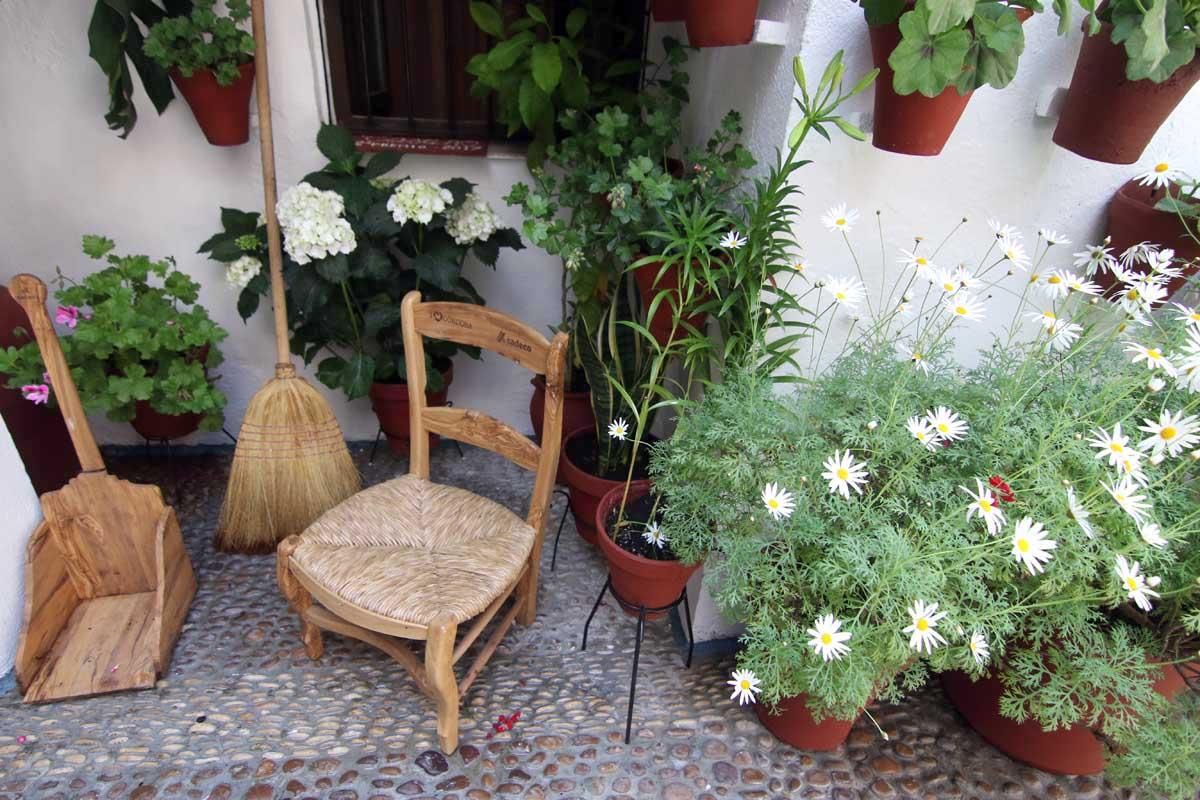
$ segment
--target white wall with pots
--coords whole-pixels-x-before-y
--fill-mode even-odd
[[[26,543],[41,519],[41,513],[36,494],[25,472],[24,466],[5,424],[0,419],[0,486],[4,486],[5,512],[0,528],[0,678],[8,673],[13,665],[23,610],[24,558]]]

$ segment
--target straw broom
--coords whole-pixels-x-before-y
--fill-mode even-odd
[[[255,44],[256,94],[258,107],[276,351],[275,377],[254,395],[247,409],[234,454],[230,477],[216,535],[217,548],[226,552],[259,553],[272,552],[279,541],[306,528],[315,518],[362,488],[360,476],[351,459],[341,429],[326,401],[307,381],[297,375],[291,360],[288,339],[286,302],[282,271],[282,241],[276,211],[276,186],[263,0],[252,0],[252,21]]]

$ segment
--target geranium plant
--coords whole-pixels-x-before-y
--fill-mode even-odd
[[[85,408],[90,412],[104,412],[112,421],[132,421],[140,401],[164,415],[201,414],[203,430],[220,430],[227,397],[215,386],[216,377],[209,372],[223,361],[218,345],[227,335],[197,302],[200,285],[177,267],[173,258],[154,260],[147,255],[115,255],[113,241],[96,235],[83,237],[83,252],[90,257],[108,264],[77,283],[59,272],[55,322],[71,334],[61,337],[63,351]],[[31,403],[52,403],[55,397],[35,342],[23,346],[0,350],[0,371],[8,376],[7,386],[20,389]]]
[[[1200,38],[1200,5],[1192,0],[1111,0],[1099,4],[1092,0],[1078,0],[1085,13],[1085,27],[1088,35],[1099,35],[1106,24],[1111,26],[1110,41],[1123,47],[1127,57],[1126,76],[1131,80],[1147,79],[1157,83],[1164,82],[1179,69],[1193,61]],[[1072,3],[1068,0],[1056,0],[1054,7],[1060,17],[1060,33],[1070,28]]]
[[[201,70],[211,70],[219,85],[230,86],[239,76],[239,67],[251,61],[254,53],[254,38],[241,26],[250,16],[249,0],[227,0],[225,16],[217,12],[215,0],[193,0],[191,12],[184,15],[167,17],[152,25],[146,37],[144,48],[146,55],[164,69],[177,69],[186,78]]]
[[[468,256],[493,269],[502,248],[521,249],[520,237],[513,229],[502,227],[487,201],[474,192],[472,183],[458,177],[439,184],[413,178],[398,180],[386,176],[398,165],[400,157],[392,152],[369,156],[357,150],[349,131],[326,124],[317,136],[318,147],[330,162],[281,194],[277,209],[284,242],[284,269],[292,349],[308,363],[317,360],[317,378],[331,388],[342,389],[350,399],[366,395],[372,382],[403,383],[406,375],[400,321],[400,301],[409,290],[420,289],[427,299],[483,304],[483,299],[463,272]],[[266,227],[257,213],[222,208],[222,231],[205,242],[199,250],[226,264],[226,280],[239,291],[238,310],[244,320],[253,314],[270,287],[262,265],[266,259]],[[430,342],[426,347],[429,391],[442,388],[438,367],[459,351],[478,358],[478,350],[448,342]]]

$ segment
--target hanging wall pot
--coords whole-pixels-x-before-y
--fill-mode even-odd
[[[685,21],[689,46],[704,48],[741,45],[747,44],[752,40],[758,9],[758,0],[686,0]]]
[[[1159,209],[1154,206],[1165,196],[1165,190],[1142,186],[1135,179],[1127,182],[1115,193],[1108,207],[1107,235],[1113,252],[1118,255],[1136,243],[1149,242],[1175,251],[1176,258],[1190,263],[1178,277],[1172,278],[1167,283],[1168,294],[1164,302],[1185,285],[1190,277],[1200,269],[1200,243],[1191,237],[1185,224],[1176,213]],[[1097,272],[1095,279],[1106,291],[1115,291],[1120,284],[1110,271]],[[1144,270],[1146,265],[1137,265]]]
[[[1107,163],[1132,164],[1139,160],[1154,134],[1200,78],[1200,60],[1194,60],[1178,69],[1160,84],[1147,79],[1133,81],[1126,78],[1126,54],[1123,46],[1111,42],[1113,27],[1106,23],[1098,34],[1084,37],[1065,103],[1052,139],[1060,146],[1086,158]]]
[[[254,87],[255,73],[254,61],[239,66],[239,77],[229,86],[220,86],[211,70],[205,69],[196,70],[189,78],[176,69],[169,70],[170,77],[189,105],[197,122],[209,143],[218,146],[233,146],[246,143],[249,139],[249,100]]]

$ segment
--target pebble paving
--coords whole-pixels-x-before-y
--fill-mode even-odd
[[[511,798],[662,798],[680,800],[795,798],[1129,798],[1099,778],[1053,776],[1019,765],[994,750],[968,728],[933,687],[896,706],[871,707],[888,740],[863,718],[840,751],[807,754],[780,743],[761,727],[751,710],[730,703],[726,686],[731,656],[700,660],[685,670],[680,646],[666,620],[647,624],[631,745],[623,742],[634,623],[608,598],[593,623],[587,652],[579,649],[583,622],[605,577],[602,558],[576,535],[568,518],[555,572],[546,546],[537,621],[527,628],[515,626],[463,701],[460,750],[447,757],[436,750],[434,710],[399,666],[365,644],[326,633],[324,658],[310,662],[299,643],[296,622],[276,589],[273,557],[220,555],[211,540],[228,471],[229,454],[177,455],[169,466],[160,455],[110,458],[112,470],[133,481],[160,481],[178,511],[200,586],[168,673],[153,689],[39,706],[24,706],[10,680],[0,695],[0,800],[100,798],[219,800],[432,798],[475,800]],[[485,451],[444,444],[434,453],[433,480],[467,487],[525,514],[530,475]],[[403,473],[405,463],[382,450],[369,465],[365,446],[354,452],[368,484]],[[496,720],[520,715],[509,731],[494,731]],[[557,496],[551,519],[556,521],[566,501]]]

